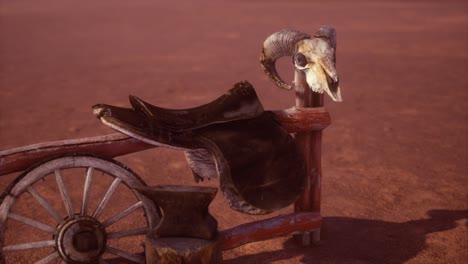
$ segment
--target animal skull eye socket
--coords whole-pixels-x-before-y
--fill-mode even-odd
[[[306,57],[301,53],[296,53],[294,56],[294,60],[295,64],[296,64],[301,67],[305,67],[308,63]]]

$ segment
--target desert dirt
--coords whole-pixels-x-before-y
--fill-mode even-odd
[[[23,1],[0,1],[0,151],[42,142],[115,133],[92,116],[91,106],[98,103],[128,106],[127,95],[134,94],[154,104],[169,108],[189,108],[211,101],[222,94],[238,81],[247,80],[255,87],[265,109],[285,109],[294,105],[294,93],[276,88],[265,76],[259,64],[259,52],[264,39],[273,32],[286,28],[293,28],[313,34],[321,25],[331,25],[338,31],[337,65],[344,102],[335,104],[327,97],[325,104],[332,117],[332,124],[323,133],[322,242],[312,247],[299,247],[288,237],[253,243],[222,253],[226,263],[467,263],[468,252],[468,3],[464,1],[226,1],[95,1]],[[117,158],[141,176],[148,185],[165,184],[195,185],[182,152],[164,149],[152,149]],[[244,215],[229,209],[219,192],[210,209],[219,222],[220,230],[277,214],[260,217]],[[7,232],[7,239],[30,242],[41,237],[26,227],[12,223]],[[38,183],[37,190],[64,211],[53,179]],[[25,195],[14,211],[35,218],[43,214],[30,196]],[[11,255],[8,263],[32,263],[35,257],[45,253],[39,249]],[[111,202],[103,215],[110,216],[125,208],[126,194],[122,190]],[[78,209],[83,177],[70,177],[66,180]],[[127,239],[115,246],[128,251],[141,251],[140,240]],[[291,81],[293,72],[289,57],[280,61],[280,73]],[[109,181],[96,182],[93,188],[98,192],[90,206],[95,206],[102,192],[108,187]],[[0,176],[0,191],[4,189],[19,173]],[[122,221],[122,228],[130,229],[138,222]],[[279,214],[291,212],[293,208],[285,208]],[[216,186],[218,180],[211,180],[207,185]]]

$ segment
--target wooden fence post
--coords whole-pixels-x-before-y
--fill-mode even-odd
[[[299,132],[294,135],[295,140],[302,149],[306,164],[307,174],[307,178],[305,190],[295,204],[294,209],[295,212],[320,212],[321,196],[321,180],[322,176],[321,165],[321,153],[322,131],[310,131],[308,132]],[[294,87],[296,95],[296,107],[323,107],[323,94],[312,92],[306,81],[305,74],[301,71],[297,69],[295,70]],[[300,241],[304,245],[308,245],[311,243],[318,243],[320,239],[320,228],[311,232],[305,232],[301,235],[295,235],[295,238]]]

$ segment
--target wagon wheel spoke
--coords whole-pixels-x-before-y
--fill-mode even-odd
[[[53,253],[38,261],[33,264],[45,264],[49,263],[59,257],[59,256],[58,252],[53,252]]]
[[[118,186],[121,181],[121,179],[117,178],[115,178],[111,185],[95,210],[92,216],[94,217],[92,218],[98,219],[102,212],[105,207],[109,201],[111,197],[116,190]]]
[[[63,221],[63,219],[57,211],[32,187],[28,187],[27,191],[54,217],[57,221],[58,223],[62,223]]]
[[[107,236],[108,239],[114,239],[126,237],[131,236],[143,235],[147,233],[148,232],[148,228],[146,227],[142,228],[139,228],[130,230],[126,230],[113,232],[108,233]]]
[[[89,200],[89,195],[91,187],[94,170],[94,168],[93,167],[89,167],[87,170],[84,188],[83,193],[83,198],[81,212],[81,216],[83,216],[87,215],[88,204]]]
[[[55,177],[56,175],[56,180],[62,199],[64,202],[66,210],[70,218],[74,217],[74,211],[73,209],[71,200],[67,190],[63,181],[61,173],[59,169],[58,169],[54,171]]]
[[[117,222],[126,216],[130,214],[138,209],[143,207],[143,203],[142,201],[138,201],[138,202],[121,212],[113,216],[107,220],[102,223],[102,225],[106,228],[113,224]]]
[[[54,228],[50,226],[39,222],[30,218],[20,215],[13,213],[9,213],[8,216],[8,218],[10,218],[25,224],[33,227],[47,232],[53,234],[55,233],[55,229]]]
[[[134,262],[141,263],[145,263],[145,258],[143,255],[131,253],[118,249],[110,247],[107,247],[106,250],[109,253],[116,255]]]
[[[42,241],[26,243],[12,245],[6,246],[1,249],[4,251],[13,251],[24,250],[41,248],[54,247],[55,245],[55,240],[45,240],[47,241]]]

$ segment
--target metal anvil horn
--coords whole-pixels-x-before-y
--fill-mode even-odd
[[[335,55],[336,45],[336,32],[334,28],[327,26],[323,26],[313,37],[300,31],[294,30],[283,30],[270,35],[264,42],[260,57],[261,63],[268,77],[278,86],[285,89],[292,89],[293,85],[287,84],[283,81],[277,72],[275,63],[278,58],[285,56],[292,56],[294,65],[296,69],[304,74],[308,85],[312,91],[320,93],[326,92],[334,101],[341,102],[342,100],[339,84],[338,75],[335,66],[336,59]]]

